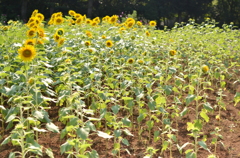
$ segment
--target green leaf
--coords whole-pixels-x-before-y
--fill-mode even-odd
[[[54,156],[52,150],[50,148],[46,148],[46,153],[50,158],[54,158]]]
[[[34,111],[33,114],[34,117],[40,120],[41,119],[45,118],[44,117],[43,113],[40,111]]]
[[[15,153],[11,152],[8,157],[9,158],[15,158],[16,154],[15,156]]]
[[[164,124],[166,125],[170,125],[171,123],[170,119],[169,118],[165,118],[163,121]]]
[[[168,141],[164,141],[162,145],[162,147],[161,152],[165,151],[168,147],[169,143]]]
[[[203,107],[207,110],[211,112],[214,110],[210,104],[211,103],[207,102],[203,104]]]
[[[123,138],[125,139],[122,139],[122,143],[126,145],[127,146],[129,146],[130,145],[127,139]]]
[[[46,126],[46,128],[50,131],[57,133],[59,133],[59,129],[58,126],[57,126],[54,124],[50,122],[51,123],[47,123]]]
[[[208,150],[206,143],[203,141],[198,141],[198,144],[206,150]]]
[[[114,137],[104,132],[98,131],[97,130],[97,135],[103,138],[109,138],[107,139],[112,138]]]
[[[117,138],[121,136],[122,131],[120,130],[114,130],[114,136]]]
[[[166,85],[164,85],[163,88],[166,94],[166,95],[170,95],[172,91],[172,86]]]
[[[201,110],[200,115],[206,122],[209,122],[209,118],[205,110],[203,110],[205,109]]]
[[[192,151],[192,149],[188,149],[185,153],[186,153],[186,158],[198,158],[196,157],[196,153]],[[191,150],[190,152],[189,150]],[[187,151],[188,151],[188,152]],[[186,152],[187,152],[187,153]]]
[[[117,114],[119,112],[120,106],[121,105],[115,105],[111,107],[112,110],[114,114]]]
[[[188,94],[188,95],[185,100],[186,101],[186,105],[188,105],[194,100],[196,96],[191,94]]]
[[[92,122],[89,121],[84,125],[92,131],[96,131],[96,127],[95,126]]]
[[[60,146],[60,150],[61,154],[62,154],[70,150],[73,146],[68,143],[70,142],[66,142]]]
[[[235,96],[234,97],[234,102],[235,102],[234,106],[235,106],[239,103],[237,102],[240,102],[240,92],[236,92]]]
[[[90,130],[89,128],[78,128],[76,132],[78,136],[84,140],[86,140],[89,134]]]
[[[140,123],[145,117],[146,116],[142,113],[140,113],[140,114],[137,118],[138,123]]]
[[[11,121],[16,118],[16,114],[13,114],[11,115],[7,118],[6,123],[10,122]]]
[[[182,117],[186,115],[188,111],[188,108],[186,107],[185,106],[182,112],[180,112],[180,116]]]
[[[131,125],[131,121],[127,118],[125,116],[122,120],[123,124],[127,126],[130,126]]]
[[[99,156],[96,150],[93,150],[89,153],[87,153],[88,158],[99,158]]]
[[[130,136],[134,136],[128,129],[124,129],[123,131],[126,135]]]
[[[12,136],[8,136],[8,138],[7,136],[1,144],[2,145],[7,144],[9,141],[10,143],[11,137]]]

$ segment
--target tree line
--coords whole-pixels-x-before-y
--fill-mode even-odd
[[[45,20],[48,20],[53,13],[57,12],[61,12],[65,15],[67,15],[69,10],[73,10],[81,14],[86,14],[88,18],[101,17],[108,15],[117,15],[121,17],[127,17],[130,13],[131,15],[134,9],[137,13],[137,20],[157,20],[158,26],[168,25],[168,26],[172,25],[176,22],[181,22],[186,21],[191,18],[198,22],[202,22],[206,18],[214,19],[221,24],[233,22],[235,25],[240,26],[240,0],[17,0],[0,0],[0,22],[4,23],[8,20],[20,20],[26,23],[29,17],[30,17],[33,10],[38,9],[40,13],[45,14]]]

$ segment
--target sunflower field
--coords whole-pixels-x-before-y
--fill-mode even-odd
[[[134,158],[153,158],[157,157],[172,158],[182,157],[191,158],[203,158],[236,157],[240,156],[239,146],[240,112],[240,31],[234,28],[234,24],[225,24],[221,27],[217,27],[217,22],[209,18],[199,25],[192,18],[186,23],[176,23],[174,28],[161,30],[156,29],[156,21],[145,23],[132,18],[121,19],[116,15],[90,19],[85,16],[72,10],[69,11],[69,15],[64,15],[60,12],[54,13],[49,20],[44,20],[44,15],[34,10],[28,22],[24,24],[18,21],[9,21],[7,26],[0,25],[0,145],[0,156],[12,158],[18,157],[25,158],[37,157],[62,158],[107,158],[111,157]]]

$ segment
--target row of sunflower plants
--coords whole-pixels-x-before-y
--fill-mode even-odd
[[[215,21],[208,19],[201,24],[195,23],[194,19],[190,19],[188,23],[177,23],[173,29],[155,30],[156,22],[152,21],[145,25],[133,18],[128,18],[120,24],[116,15],[91,19],[72,10],[65,16],[60,12],[54,13],[48,22],[44,20],[44,15],[35,10],[27,23],[23,24],[19,22],[9,21],[8,26],[2,26],[0,39],[1,63],[0,68],[1,104],[0,109],[2,127],[1,132],[2,138],[6,131],[11,131],[3,140],[1,145],[10,144],[20,146],[20,150],[9,154],[9,157],[40,157],[46,154],[50,157],[54,157],[54,153],[51,148],[46,148],[38,143],[39,135],[49,132],[57,132],[65,142],[59,146],[59,152],[68,157],[99,157],[101,152],[94,149],[95,135],[108,140],[113,138],[111,155],[119,158],[123,154],[134,155],[134,144],[129,140],[140,140],[144,145],[144,157],[150,157],[169,154],[169,157],[174,157],[173,153],[174,149],[190,158],[198,157],[199,150],[206,150],[211,157],[217,157],[216,148],[221,138],[221,131],[217,126],[211,134],[215,135],[210,145],[203,128],[211,121],[208,114],[216,114],[216,119],[221,121],[221,110],[227,108],[223,98],[226,87],[226,81],[239,82],[239,66],[240,58],[238,53],[239,47],[239,32],[235,31],[231,25],[226,25],[222,28],[218,28]],[[189,132],[189,142],[179,142],[181,128],[179,126],[180,120],[187,117],[193,112],[195,113],[194,118],[187,122],[185,130]],[[60,129],[51,118],[48,111],[54,106],[59,106],[58,119],[65,126]],[[217,91],[218,97],[216,106],[208,102],[208,91]],[[237,91],[233,101],[236,106],[240,100],[240,95]],[[214,150],[210,149],[211,144],[215,145]]]

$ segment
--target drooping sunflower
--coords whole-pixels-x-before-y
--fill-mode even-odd
[[[31,29],[27,31],[27,35],[30,39],[31,38],[35,36],[36,36],[36,29],[31,28]]]
[[[37,33],[40,38],[44,38],[45,36],[44,29],[39,27],[37,29]]]
[[[58,47],[64,44],[65,38],[60,38],[58,41]]]
[[[150,35],[149,31],[147,31],[145,32],[146,36],[150,36]]]
[[[90,31],[86,31],[86,35],[90,38],[92,38],[92,33]]]
[[[18,48],[18,52],[20,59],[21,59],[25,62],[29,62],[33,60],[35,57],[37,53],[36,52],[35,48],[33,46],[29,45],[25,45],[25,46],[20,48],[19,50]]]
[[[34,46],[36,44],[36,40],[34,39],[27,39],[24,44],[25,45],[30,45]]]
[[[69,10],[68,14],[73,17],[75,16],[76,12],[72,10]]]
[[[91,26],[97,26],[98,24],[96,21],[92,21]]]
[[[85,45],[88,46],[92,45],[91,44],[91,42],[89,41],[85,41]]]
[[[205,73],[209,71],[209,67],[207,65],[203,65],[202,67],[202,71]]]
[[[149,25],[155,27],[156,26],[156,22],[155,21],[151,21],[150,20]]]
[[[129,58],[127,61],[127,63],[132,64],[133,64],[135,60],[133,58]]]
[[[111,40],[107,40],[106,43],[107,48],[108,47],[112,47],[113,46],[113,42]]]
[[[82,15],[81,17],[77,18],[75,21],[76,24],[80,25],[83,21]]]
[[[54,23],[55,25],[59,25],[63,23],[64,20],[61,16],[59,17],[54,18]]]
[[[177,54],[177,51],[175,50],[170,50],[169,53],[172,57],[173,56]]]

